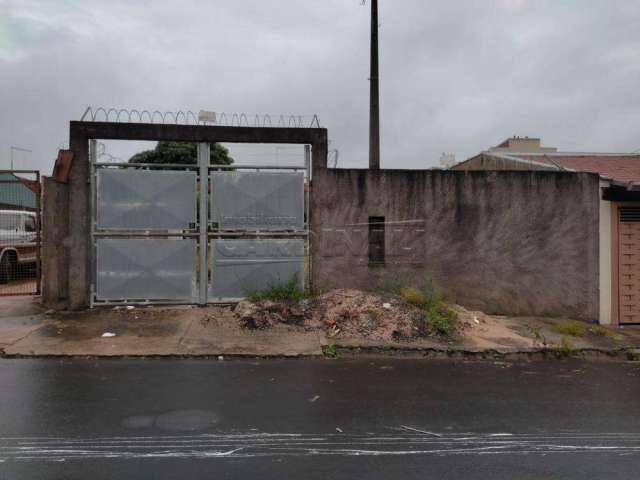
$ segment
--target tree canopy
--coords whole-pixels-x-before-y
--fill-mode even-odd
[[[154,149],[140,152],[134,155],[129,159],[128,163],[168,164],[193,164],[197,163],[197,143],[166,141],[159,141]],[[210,164],[225,165],[229,165],[233,163],[233,158],[230,157],[228,149],[219,144],[212,144],[210,150]]]

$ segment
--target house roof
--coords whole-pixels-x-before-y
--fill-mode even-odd
[[[485,154],[495,156],[506,160],[523,161],[529,162],[539,168],[544,164],[556,170],[596,173],[605,179],[628,184],[640,183],[640,153],[623,154],[611,153],[510,153],[485,152]]]

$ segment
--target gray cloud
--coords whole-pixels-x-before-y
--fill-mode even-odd
[[[88,104],[123,107],[277,113],[318,114],[329,131],[333,148],[339,149],[341,166],[366,166],[368,138],[368,9],[359,6],[359,0],[289,0],[135,1],[26,1],[0,0],[0,162],[7,165],[10,144],[34,149],[21,166],[50,171],[57,149],[68,140],[68,121],[79,117]],[[640,148],[640,3],[626,0],[612,1],[495,0],[491,1],[381,0],[381,84],[383,163],[385,167],[415,168],[435,166],[442,151],[454,152],[460,160],[513,134],[542,136],[544,143],[567,150],[629,151]]]

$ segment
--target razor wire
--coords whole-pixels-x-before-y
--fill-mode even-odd
[[[215,122],[200,120],[199,114],[189,110],[170,111],[129,109],[119,108],[95,107],[88,106],[81,118],[81,121],[120,123],[139,123],[162,124],[191,125],[205,125],[237,127],[284,128],[320,128],[320,122],[317,115],[271,114],[254,114],[219,112],[215,112]]]

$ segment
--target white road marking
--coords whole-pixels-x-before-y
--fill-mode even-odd
[[[67,461],[106,458],[122,459],[181,458],[222,459],[229,458],[323,456],[340,456],[491,455],[504,454],[537,455],[583,453],[612,453],[620,455],[640,455],[640,433],[582,433],[530,434],[496,433],[482,434],[442,434],[439,438],[422,434],[285,434],[252,432],[248,433],[117,437],[0,437],[0,462],[13,461]]]

